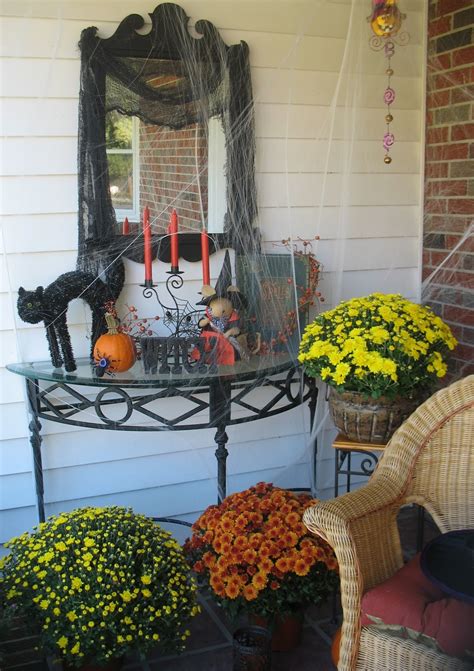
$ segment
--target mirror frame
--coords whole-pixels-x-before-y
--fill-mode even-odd
[[[255,129],[248,46],[245,42],[228,46],[223,41],[214,25],[206,20],[197,21],[194,27],[197,38],[189,32],[189,18],[180,6],[168,2],[157,6],[151,14],[151,29],[148,33],[137,32],[146,26],[142,16],[133,13],[124,19],[110,38],[99,38],[96,26],[82,30],[79,46],[81,51],[81,81],[79,105],[78,179],[79,183],[78,242],[78,268],[99,274],[107,263],[113,263],[119,255],[143,263],[143,244],[141,235],[137,244],[130,244],[130,236],[120,235],[110,194],[108,167],[105,143],[106,83],[109,62],[111,68],[115,58],[131,57],[183,60],[183,54],[191,54],[193,59],[217,62],[227,80],[226,95],[221,113],[226,145],[226,211],[223,234],[210,234],[210,253],[227,246],[246,255],[260,248],[260,235],[254,224],[257,213],[255,178]],[[201,256],[199,233],[180,233],[180,256],[190,261],[198,261]],[[169,236],[152,235],[153,257],[168,262],[170,257]],[[245,130],[232,137],[232,130],[239,123],[245,124]]]

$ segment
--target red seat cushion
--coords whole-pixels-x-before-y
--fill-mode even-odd
[[[395,634],[436,647],[446,654],[460,658],[474,655],[474,605],[448,596],[425,577],[421,570],[419,560],[421,556],[417,555],[389,579],[369,591],[363,596],[361,622],[363,626],[374,625],[390,631]]]

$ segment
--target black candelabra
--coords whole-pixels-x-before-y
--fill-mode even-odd
[[[213,373],[217,371],[216,357],[217,338],[210,340],[210,352],[204,352],[205,343],[200,337],[199,319],[202,315],[203,311],[194,307],[187,299],[184,299],[177,294],[184,285],[183,272],[172,266],[165,283],[166,298],[161,297],[153,280],[147,280],[142,284],[144,297],[148,299],[155,297],[162,310],[163,316],[162,324],[170,331],[168,336],[144,336],[140,338],[143,365],[145,373],[167,373],[180,374],[184,370],[188,373]]]

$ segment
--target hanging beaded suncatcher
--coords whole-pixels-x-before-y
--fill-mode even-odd
[[[393,118],[391,111],[391,106],[395,100],[396,95],[391,83],[391,79],[394,73],[391,62],[395,52],[395,44],[401,46],[407,44],[409,37],[407,32],[399,32],[403,21],[406,17],[397,6],[397,0],[372,0],[372,14],[368,17],[373,33],[369,43],[372,49],[376,51],[384,50],[384,54],[387,60],[386,74],[387,78],[387,86],[384,92],[384,101],[387,107],[385,118],[386,130],[383,139],[383,146],[385,151],[384,162],[389,165],[392,160],[390,150],[396,140],[391,130],[391,125]]]

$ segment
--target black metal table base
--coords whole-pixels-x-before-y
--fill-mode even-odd
[[[214,377],[198,381],[195,386],[184,385],[180,387],[178,382],[159,389],[147,387],[150,393],[144,393],[145,386],[136,385],[122,386],[105,382],[103,387],[93,387],[96,395],[91,399],[91,392],[84,393],[76,383],[60,381],[42,385],[39,379],[26,378],[27,393],[31,420],[29,427],[34,460],[34,473],[39,521],[45,521],[45,510],[42,453],[41,420],[47,420],[70,426],[119,431],[153,431],[196,430],[206,428],[215,428],[217,475],[217,503],[226,497],[226,472],[228,435],[226,429],[230,426],[269,418],[297,407],[305,402],[309,402],[311,427],[314,417],[317,395],[317,389],[314,380],[305,378],[299,367],[293,366],[288,369],[274,374],[255,375],[252,379],[242,381],[228,377]],[[192,407],[179,415],[168,419],[159,408],[149,407],[152,403],[167,398],[182,398],[191,403]],[[272,395],[262,408],[257,405],[250,398],[251,391],[264,386],[272,391]],[[107,410],[119,405],[124,405],[123,416],[113,419],[108,416]],[[233,415],[232,409],[238,409],[245,414]],[[141,424],[144,419],[152,422],[146,425]]]

